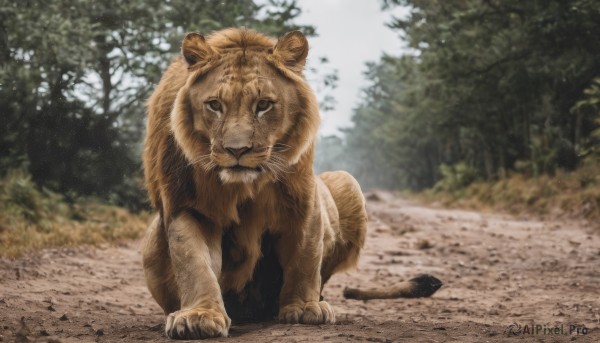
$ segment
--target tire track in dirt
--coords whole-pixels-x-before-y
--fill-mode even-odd
[[[357,271],[335,275],[325,287],[324,295],[337,311],[338,324],[317,326],[283,325],[273,322],[232,327],[229,338],[213,340],[219,342],[280,342],[327,341],[336,342],[359,341],[384,342],[407,341],[432,342],[512,342],[516,340],[600,342],[600,233],[584,222],[568,220],[540,220],[456,210],[430,208],[412,204],[388,192],[371,192],[367,194],[370,224],[367,243]],[[116,246],[104,246],[99,248],[51,249],[13,261],[0,259],[0,342],[165,342],[163,316],[145,288],[137,241]],[[445,284],[432,298],[360,301],[342,299],[342,290],[346,285],[364,287],[387,286],[422,273],[429,273],[441,279]],[[563,326],[565,332],[572,325],[589,330],[587,335],[524,335],[509,338],[505,333],[508,326],[514,323],[522,327],[540,325],[550,328]]]

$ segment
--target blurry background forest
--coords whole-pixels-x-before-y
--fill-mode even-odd
[[[588,216],[598,213],[600,206],[599,154],[600,140],[600,3],[596,0],[478,0],[444,1],[418,0],[381,0],[382,11],[391,11],[399,6],[407,8],[409,13],[388,23],[406,48],[402,55],[385,55],[366,66],[365,78],[370,82],[353,114],[352,123],[341,135],[321,137],[317,148],[316,171],[345,169],[353,173],[364,187],[419,191],[450,199],[475,199],[479,202],[515,204],[520,203],[546,210],[557,204],[543,200],[568,193],[560,206],[579,208]],[[231,26],[243,26],[276,36],[296,28],[311,36],[318,34],[318,27],[297,24],[301,6],[296,0],[156,1],[27,0],[23,1],[0,0],[0,255],[16,255],[22,245],[28,249],[55,244],[73,244],[136,237],[143,230],[144,220],[132,218],[122,207],[134,212],[148,209],[140,162],[145,122],[145,101],[171,59],[177,55],[182,37],[188,31],[208,32]],[[336,87],[336,73],[310,70],[323,86],[319,93],[324,111],[335,105],[326,89]],[[114,228],[122,225],[139,228],[134,232]],[[61,230],[59,239],[50,233]]]
[[[489,206],[517,212],[523,209],[540,213],[566,213],[591,218],[600,212],[599,166],[600,130],[600,18],[600,2],[593,0],[546,0],[522,1],[471,0],[465,1],[387,0],[383,2],[383,11],[402,5],[410,10],[408,16],[395,18],[389,25],[406,45],[406,53],[399,56],[384,55],[378,62],[368,63],[365,76],[371,83],[363,92],[362,101],[353,113],[352,126],[343,130],[344,137],[331,136],[322,138],[317,156],[317,167],[323,169],[347,169],[358,179],[363,188],[377,187],[418,191],[427,199],[478,207]]]

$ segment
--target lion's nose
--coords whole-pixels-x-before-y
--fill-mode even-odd
[[[251,150],[251,147],[242,147],[240,148],[225,148],[227,151],[238,159],[242,157],[241,156],[250,150]]]

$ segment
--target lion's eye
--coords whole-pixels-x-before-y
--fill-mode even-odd
[[[220,102],[216,100],[211,100],[206,103],[206,104],[208,108],[209,109],[215,112],[221,112],[222,110],[222,106]]]
[[[273,105],[273,102],[268,100],[261,100],[257,103],[256,107],[256,111],[258,116],[260,116],[262,115],[271,109]]]

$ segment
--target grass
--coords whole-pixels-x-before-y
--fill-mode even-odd
[[[122,208],[105,204],[89,199],[83,199],[73,204],[66,203],[62,196],[36,186],[31,180],[29,175],[21,171],[10,171],[0,182],[0,257],[14,258],[42,248],[65,246],[94,245],[138,238],[142,236],[148,224],[149,214],[133,214]]]
[[[534,214],[542,216],[556,217],[579,218],[597,222],[600,217],[600,164],[590,161],[584,161],[583,165],[573,172],[559,171],[553,176],[544,175],[537,177],[529,177],[522,174],[513,174],[492,182],[475,182],[465,187],[452,190],[429,190],[415,195],[415,199],[427,202],[440,202],[445,206],[458,207],[482,210],[491,210],[508,212],[512,214]]]

